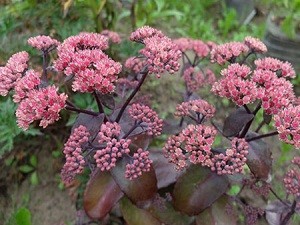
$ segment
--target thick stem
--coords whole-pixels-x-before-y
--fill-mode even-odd
[[[182,51],[182,55],[184,55],[188,61],[191,66],[193,65],[193,64],[189,58],[184,51],[183,53]]]
[[[43,51],[42,55],[43,61],[42,68],[43,70],[41,79],[44,84],[47,84],[48,80],[47,79],[47,73],[48,61],[47,63],[48,59],[48,53],[47,51]]]
[[[120,111],[117,116],[115,122],[119,122],[126,108],[129,104],[130,102],[139,90],[146,78],[148,74],[148,68],[146,67],[139,73],[143,75],[137,86],[133,91],[129,97],[127,99],[121,108]]]
[[[288,206],[288,204],[282,200],[272,188],[270,188],[271,193],[283,204],[287,206]]]
[[[255,116],[260,109],[261,107],[261,102],[260,102],[252,113],[254,116],[245,126],[242,131],[240,135],[239,134],[239,138],[244,138],[249,130],[251,125],[254,120]]]
[[[130,15],[131,23],[132,30],[135,30],[136,28],[136,19],[135,8],[137,0],[134,0],[131,5],[130,11]]]
[[[261,121],[261,122],[255,131],[257,134],[259,132],[262,127],[265,123],[265,120]]]
[[[81,109],[72,107],[73,106],[66,106],[65,108],[68,110],[80,113],[88,114],[94,116],[98,116],[99,114],[95,112],[88,110]]]
[[[135,122],[135,123],[131,128],[122,138],[122,139],[126,139],[136,128],[140,125],[142,121],[138,122]]]
[[[294,200],[292,205],[291,208],[290,212],[285,216],[280,225],[287,225],[289,221],[295,212],[296,207],[297,203],[296,200]]]
[[[267,137],[274,136],[278,134],[278,132],[276,131],[272,132],[269,133],[265,134],[264,134],[254,137],[247,139],[245,140],[248,142],[249,142],[260,139]]]
[[[93,94],[96,100],[99,112],[100,113],[104,113],[104,110],[100,100],[97,93],[96,92],[95,90],[93,93]]]

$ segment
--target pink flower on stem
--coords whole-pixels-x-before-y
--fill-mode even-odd
[[[283,62],[277,59],[269,57],[265,57],[267,58],[258,59],[254,61],[255,65],[256,65],[256,69],[270,70],[271,71],[279,73],[280,76],[287,78],[295,78],[296,76],[295,70],[293,69],[292,65],[288,62]]]
[[[139,148],[136,153],[134,153],[132,162],[126,165],[125,177],[130,180],[136,179],[137,177],[141,176],[143,172],[149,172],[151,167],[152,161],[149,157],[149,151],[144,151],[143,149]]]
[[[205,79],[204,74],[200,71],[196,72],[194,67],[188,67],[188,68],[184,70],[183,78],[186,84],[187,88],[190,92],[194,92],[195,91],[201,87],[205,84]]]
[[[27,130],[30,124],[37,120],[41,120],[39,125],[45,128],[50,124],[54,123],[55,121],[59,120],[59,112],[65,107],[65,103],[67,98],[67,94],[58,94],[57,91],[58,89],[54,86],[48,86],[48,87],[38,90],[33,89],[27,93],[27,98],[23,99],[20,103],[16,111],[17,121],[19,127],[25,130]]]
[[[274,116],[275,126],[276,127],[279,134],[279,139],[289,144],[291,144],[295,146],[295,147],[299,149],[300,147],[300,106],[293,106],[291,105],[287,107],[278,112],[278,114]]]
[[[280,109],[282,109],[293,103],[295,99],[295,95],[293,90],[293,86],[291,82],[286,80],[283,78],[276,78],[266,85],[266,88],[261,88],[259,92],[259,98],[261,99],[262,103],[262,107],[265,111],[268,115],[269,114],[273,115],[278,113]]]
[[[69,37],[69,38],[65,39],[63,43],[57,47],[57,50],[58,58],[54,63],[54,67],[59,71],[64,71],[69,64],[78,57],[75,53],[85,50],[104,50],[108,48],[108,38],[100,34],[92,33],[80,33],[79,35]]]
[[[141,49],[140,53],[146,57],[149,73],[153,73],[157,75],[159,77],[161,73],[168,72],[172,74],[180,69],[180,65],[178,61],[179,60],[181,56],[181,52],[177,47],[172,41],[172,40],[164,36],[162,37],[158,36],[154,36],[150,38],[147,38],[144,40],[145,48]]]
[[[252,80],[257,83],[257,84],[266,88],[271,88],[269,87],[273,85],[272,84],[273,80],[278,78],[275,72],[269,70],[257,69],[253,71]]]
[[[284,185],[288,194],[291,194],[297,197],[299,197],[300,195],[300,158],[299,156],[297,156],[292,159],[293,168],[289,169],[285,175],[283,182],[284,182]]]
[[[193,46],[192,41],[192,39],[188,38],[178,38],[180,39],[175,39],[174,42],[177,46],[180,51],[185,52],[189,50],[192,50]]]
[[[145,60],[138,57],[131,57],[127,59],[125,63],[125,67],[135,72],[136,73],[138,73],[146,66],[147,62],[146,60],[145,62]]]
[[[151,27],[147,26],[142,26],[144,27],[139,28],[135,31],[132,34],[131,32],[130,40],[133,41],[137,42],[144,43],[144,40],[148,38],[151,38],[155,36],[159,38],[166,36],[161,32],[161,31]]]
[[[101,125],[101,127],[98,135],[99,139],[99,141],[98,141],[100,145],[105,145],[105,147],[98,150],[96,152],[94,156],[97,166],[101,171],[110,170],[114,167],[116,166],[117,159],[122,157],[124,153],[125,154],[129,154],[130,150],[129,151],[129,146],[131,142],[130,139],[119,139],[119,136],[121,132],[121,128],[119,124],[107,122],[107,123]]]
[[[227,63],[225,62],[230,62],[241,55],[245,53],[248,53],[249,49],[244,43],[236,42],[231,42],[220,45],[218,45],[211,50],[211,60],[212,62],[216,62],[221,65]]]
[[[74,180],[75,176],[82,173],[84,169],[85,163],[84,156],[83,158],[82,151],[82,146],[88,142],[89,133],[86,127],[82,125],[80,125],[80,126],[74,129],[67,142],[65,143],[63,152],[65,155],[66,161],[61,172],[62,179],[65,183],[69,184],[70,182]]]
[[[243,78],[247,78],[251,72],[251,68],[246,65],[241,65],[237,63],[233,63],[235,64],[231,64],[226,68],[221,71],[221,75],[224,76],[234,76]]]
[[[195,54],[200,58],[206,57],[209,54],[210,50],[210,49],[207,44],[200,40],[196,40],[188,38],[181,38],[174,40],[174,42],[180,51],[185,52],[189,50],[194,51]]]
[[[186,102],[180,103],[182,104],[177,105],[175,115],[178,116],[189,116],[193,117],[196,115],[201,114],[202,117],[210,118],[214,116],[215,110],[215,108],[207,102],[205,100],[199,99],[197,100],[193,100]]]
[[[23,77],[17,80],[14,89],[15,93],[13,96],[13,101],[17,103],[26,98],[28,93],[32,90],[35,89],[40,85],[41,81],[40,76],[41,78],[41,74],[33,70],[28,70]]]
[[[145,126],[147,134],[151,136],[158,136],[161,134],[163,123],[163,121],[159,118],[157,113],[149,107],[145,105],[137,104],[132,104],[132,105],[129,109],[129,115],[138,122],[141,122],[141,127]]]
[[[218,175],[229,174],[241,173],[243,171],[243,167],[245,164],[247,160],[246,155],[247,157],[249,147],[247,141],[246,143],[245,139],[234,138],[231,142],[232,146],[232,148],[226,149],[226,150],[225,154],[222,153],[214,155],[212,159],[213,166],[211,168],[212,171],[216,171]]]
[[[107,37],[112,43],[121,43],[121,39],[118,33],[108,30],[103,30],[100,34]]]
[[[16,81],[21,78],[23,74],[26,70],[28,67],[29,56],[27,52],[23,51],[24,52],[19,52],[11,56],[8,61],[4,67],[0,67],[0,95],[5,96],[7,95],[10,90],[14,88],[15,84]]]
[[[267,52],[267,48],[265,44],[260,40],[257,38],[252,37],[250,36],[246,36],[244,40],[244,44],[248,46],[253,52],[262,53],[263,53]]]
[[[60,43],[60,42],[55,39],[52,38],[48,36],[43,35],[39,35],[39,36],[32,37],[28,39],[27,43],[31,46],[39,50],[44,51],[44,52],[49,50],[49,49],[57,47]]]

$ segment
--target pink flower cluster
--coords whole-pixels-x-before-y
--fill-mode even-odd
[[[60,43],[60,42],[55,39],[52,38],[48,36],[43,35],[39,35],[39,36],[29,38],[27,42],[29,45],[40,50],[44,52],[46,52],[53,48],[57,47]]]
[[[137,104],[132,104],[132,105],[129,109],[129,115],[139,123],[140,121],[141,123],[141,127],[146,126],[146,130],[148,135],[153,136],[158,136],[161,134],[163,123],[163,121],[159,118],[157,113],[149,107],[145,105]]]
[[[44,128],[53,123],[59,119],[59,112],[65,107],[65,103],[68,95],[62,94],[59,95],[57,92],[59,90],[54,86],[49,86],[39,90],[34,89],[28,92],[26,96],[20,103],[16,111],[17,120],[18,126],[24,129],[24,130],[28,129],[29,125],[36,120],[40,120],[40,125]]]
[[[221,79],[212,86],[212,92],[222,97],[225,97],[230,99],[238,105],[241,106],[245,104],[252,103],[257,99],[258,95],[258,90],[255,82],[246,79],[251,69],[244,65],[234,64],[230,64],[228,68],[221,71],[223,78]]]
[[[211,50],[211,60],[212,62],[216,62],[221,65],[226,63],[227,62],[231,62],[241,55],[249,52],[249,50],[248,46],[243,43],[239,42],[229,42],[224,44],[218,45]]]
[[[295,70],[293,69],[292,65],[288,62],[283,62],[277,59],[269,57],[265,57],[267,58],[259,59],[255,60],[255,64],[257,69],[269,70],[275,72],[279,73],[280,76],[287,78],[295,78],[296,76]]]
[[[200,113],[202,117],[210,118],[214,116],[215,110],[215,108],[207,102],[205,100],[199,99],[197,100],[193,100],[186,102],[180,103],[182,104],[177,105],[175,115],[178,116],[190,116],[194,117],[194,114],[199,115]]]
[[[33,70],[28,70],[23,77],[17,80],[15,86],[14,90],[15,92],[13,96],[13,98],[14,102],[18,103],[22,100],[27,97],[28,93],[32,90],[35,89],[40,85],[41,81],[40,77],[41,77],[40,73],[37,72]]]
[[[211,149],[216,134],[216,130],[212,127],[203,125],[190,125],[183,130],[179,135],[174,135],[168,138],[167,142],[163,148],[164,156],[168,158],[169,162],[174,163],[177,169],[184,169],[187,165],[186,158],[186,154],[189,155],[189,161],[194,164],[201,164],[202,166],[206,166],[210,165],[211,159],[212,154]]]
[[[245,139],[234,138],[231,142],[232,146],[232,148],[226,149],[226,150],[225,154],[222,153],[214,155],[214,156],[211,161],[211,169],[212,171],[216,171],[218,175],[229,174],[241,173],[243,171],[243,167],[245,164],[247,160],[246,155],[247,157],[249,147],[247,141],[246,143]]]
[[[118,33],[108,30],[103,30],[100,34],[107,37],[112,43],[117,43],[117,44],[121,42],[121,39]]]
[[[63,152],[65,155],[66,161],[61,172],[62,179],[65,183],[69,184],[75,177],[78,174],[82,173],[85,165],[85,161],[83,156],[82,155],[82,148],[84,144],[88,142],[89,133],[86,127],[82,125],[78,126],[80,127],[75,128],[73,132],[70,136],[67,142],[65,143]]]
[[[195,54],[200,58],[207,57],[210,51],[210,50],[209,46],[202,41],[200,40],[196,40],[188,38],[180,38],[173,41],[175,42],[175,43],[182,52],[188,51],[189,50],[194,51]]]
[[[130,180],[136,179],[137,177],[141,176],[143,172],[149,172],[151,167],[152,161],[149,157],[149,151],[143,151],[143,149],[139,148],[136,153],[134,153],[132,162],[126,165],[125,177]]]
[[[287,192],[289,194],[296,195],[294,196],[299,197],[300,195],[300,157],[298,156],[293,158],[292,163],[294,167],[287,172],[283,181]]]
[[[146,61],[141,59],[142,58],[135,57],[131,57],[127,59],[125,63],[125,67],[131,70],[136,73],[138,73],[145,67],[147,63]]]
[[[275,125],[279,134],[279,138],[283,141],[290,144],[294,145],[296,148],[300,148],[300,106],[294,106],[290,105],[289,107],[285,108],[278,113],[278,114],[274,116]]]
[[[101,125],[101,127],[98,135],[99,139],[99,141],[98,141],[100,145],[105,145],[105,147],[98,150],[96,152],[94,156],[97,166],[102,171],[107,170],[107,171],[112,169],[112,168],[116,166],[117,159],[122,157],[124,153],[125,154],[129,154],[130,150],[129,151],[129,146],[131,142],[129,139],[119,139],[120,134],[121,132],[121,128],[119,124],[117,123],[112,123],[108,122],[106,123]]]
[[[205,74],[201,71],[196,72],[194,67],[188,67],[188,68],[184,70],[183,78],[186,84],[187,88],[190,92],[194,92],[198,90],[200,88],[208,84],[212,85],[215,81],[215,76],[213,72],[211,70],[207,69],[206,68]]]
[[[29,61],[29,57],[28,53],[23,51],[24,52],[19,52],[11,56],[8,61],[4,67],[0,67],[0,95],[2,96],[6,96],[10,90],[14,88],[15,84],[16,81],[22,77],[28,67],[27,61],[28,62]]]
[[[246,38],[245,36],[244,43],[247,47],[248,46],[251,51],[259,53],[263,53],[267,52],[267,48],[265,44],[260,40],[258,38],[250,37],[252,36],[247,36]]]
[[[140,50],[140,53],[145,56],[148,68],[149,73],[154,73],[159,77],[161,73],[163,73],[166,71],[172,74],[180,69],[180,65],[178,61],[181,56],[181,52],[173,41],[167,37],[160,31],[150,27],[145,26],[136,30],[136,31],[132,33],[130,38],[130,40],[142,43],[146,46]]]
[[[155,37],[155,36],[160,37],[164,37],[164,35],[161,31],[151,27],[148,26],[144,26],[131,33],[130,40],[133,41],[141,43],[145,43],[144,42],[145,39]]]

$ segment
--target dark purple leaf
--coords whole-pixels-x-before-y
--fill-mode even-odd
[[[97,95],[103,105],[108,108],[113,110],[115,107],[115,103],[114,98],[112,94],[104,94],[106,95],[100,94],[98,93]]]
[[[184,171],[177,171],[174,166],[174,164],[168,162],[168,161],[163,155],[162,150],[150,150],[150,157],[153,162],[153,168],[154,168],[157,180],[158,184],[157,182],[158,189],[169,186],[171,184],[176,182],[178,178],[183,172]]]
[[[88,216],[94,219],[100,219],[105,217],[110,211],[115,204],[120,200],[123,195],[123,193],[112,177],[109,172],[102,172],[98,169],[90,179],[87,185],[84,195],[84,208]]]
[[[269,225],[280,225],[281,223],[282,218],[284,218],[290,210],[290,203],[286,202],[287,205],[286,205],[281,202],[277,200],[272,202],[271,202],[267,205],[266,210],[266,220],[267,220]]]
[[[248,122],[252,120],[254,116],[253,114],[249,114],[244,108],[245,107],[241,107],[239,108],[233,112],[225,119],[223,129],[223,134],[227,137],[229,137],[236,136]]]
[[[88,130],[92,136],[98,133],[100,129],[101,124],[103,123],[104,116],[105,115],[101,114],[98,116],[94,116],[83,113],[80,113],[77,118],[72,128],[72,131],[76,128],[80,126],[80,125],[84,125]]]
[[[191,222],[195,219],[192,217],[190,217],[179,212],[174,209],[171,203],[166,201],[164,198],[157,196],[153,202],[145,208],[149,212],[163,224],[178,225],[186,225],[191,224]]]
[[[179,126],[179,122],[178,120],[174,121],[176,120],[170,121],[172,120],[166,120],[168,121],[164,121],[162,133],[165,134],[178,134],[182,129],[183,128]]]
[[[216,202],[214,202],[212,206],[208,208],[197,216],[196,217],[196,225],[236,225],[237,223],[237,218],[235,214],[234,216],[234,212],[227,212],[229,211],[225,209],[227,208],[231,208],[232,206],[229,198],[225,195],[221,196]],[[233,207],[232,210],[234,210]]]
[[[141,176],[135,179],[131,180],[125,178],[125,175],[126,165],[130,160],[128,156],[124,156],[111,171],[111,173],[114,179],[124,193],[135,203],[142,202],[150,199],[154,196],[157,191],[157,181],[155,173],[153,168],[148,172],[144,172]]]
[[[131,142],[130,149],[137,150],[138,148],[142,148],[143,150],[147,150],[148,146],[149,146],[150,140],[151,139],[150,136],[144,133],[142,134],[134,135],[129,137],[130,140],[131,138]]]
[[[161,225],[162,223],[154,217],[147,211],[139,208],[131,202],[128,198],[124,197],[123,197],[120,202],[121,211],[125,220],[128,225]]]
[[[184,174],[180,176],[174,188],[173,195],[174,204],[174,208],[189,215],[196,215],[200,213],[208,207],[212,205],[217,199],[225,193],[228,188],[229,183],[226,176],[220,176],[215,173],[211,172],[208,168],[201,167],[200,165],[192,165]]]
[[[262,179],[267,180],[271,171],[272,165],[272,161],[271,152],[269,147],[267,143],[260,139],[252,141],[249,142],[249,153],[247,156],[247,164],[249,167],[252,173],[258,178]],[[247,136],[246,134],[246,139],[258,136],[258,134],[253,132],[248,132]]]

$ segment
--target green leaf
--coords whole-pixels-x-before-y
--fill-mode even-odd
[[[281,28],[284,33],[290,38],[293,39],[296,35],[295,26],[296,28],[295,20],[294,22],[293,14],[288,14],[282,22],[281,24]]]
[[[36,155],[32,155],[30,158],[30,164],[34,167],[36,168],[37,166],[37,159]]]
[[[211,172],[208,168],[201,167],[200,165],[191,165],[184,174],[180,176],[174,188],[173,194],[174,204],[174,208],[189,215],[196,215],[200,213],[208,207],[212,205],[217,199],[225,193],[228,188],[229,183],[226,176],[220,176],[215,173]]]
[[[34,169],[32,166],[28,165],[23,165],[19,167],[19,171],[21,171],[23,173],[29,173],[33,171]]]
[[[30,179],[30,181],[32,185],[37,185],[39,182],[38,175],[37,177],[37,172],[35,171],[31,174]]]
[[[132,203],[128,198],[124,196],[121,200],[120,202],[120,206],[122,213],[123,216],[125,220],[128,225],[161,225],[162,223],[145,210],[139,208]]]
[[[102,172],[99,169],[90,179],[86,187],[84,195],[84,208],[88,216],[94,219],[101,219],[105,217],[110,211],[115,204],[120,200],[123,195],[123,193],[112,177],[109,172]]]
[[[15,215],[16,224],[19,225],[32,225],[31,220],[31,213],[27,208],[23,207],[19,208]]]
[[[241,189],[239,185],[232,185],[229,191],[228,192],[229,195],[234,196],[238,194]]]

